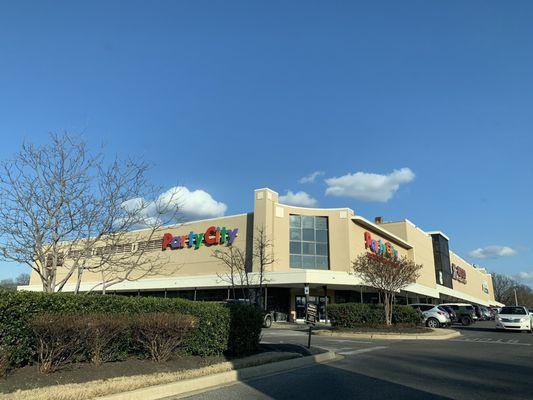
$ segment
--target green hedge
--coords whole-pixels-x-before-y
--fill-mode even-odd
[[[263,322],[263,315],[259,307],[236,304],[228,305],[230,312],[230,331],[228,343],[228,353],[235,355],[241,355],[253,353],[258,350]]]
[[[183,348],[189,354],[205,356],[227,353],[240,354],[239,344],[247,343],[245,351],[254,346],[250,341],[257,341],[254,345],[258,345],[259,335],[249,333],[260,331],[261,323],[257,317],[257,310],[246,313],[240,309],[252,308],[252,306],[240,305],[226,306],[218,303],[196,302],[178,298],[135,297],[102,295],[77,295],[65,293],[50,294],[34,292],[17,292],[0,290],[0,341],[12,349],[11,361],[12,365],[22,365],[34,359],[35,345],[29,325],[29,320],[34,316],[42,313],[83,314],[95,313],[132,315],[141,313],[174,312],[191,315],[198,318],[198,325],[185,341]]]
[[[384,308],[383,305],[374,305],[362,303],[344,303],[342,304],[332,304],[328,305],[328,317],[330,318],[332,326],[340,328],[352,328],[364,326],[372,326],[385,324]],[[411,307],[402,305],[393,305],[392,323],[396,324],[411,325],[418,325],[421,321],[421,314]]]

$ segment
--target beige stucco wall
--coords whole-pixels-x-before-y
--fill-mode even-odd
[[[450,262],[462,268],[466,271],[466,284],[456,280],[452,280],[453,289],[459,292],[479,298],[486,301],[494,301],[494,295],[491,274],[487,274],[477,269],[469,263],[464,260],[456,254],[450,251]],[[482,287],[483,282],[487,283],[489,294],[483,292]]]
[[[209,246],[204,243],[197,249],[185,247],[180,249],[172,249],[168,248],[164,251],[159,247],[146,253],[150,257],[157,256],[161,264],[157,267],[159,274],[149,276],[153,279],[161,277],[180,276],[214,275],[218,273],[223,274],[226,270],[223,264],[212,256],[213,252],[228,245],[226,244],[213,245]],[[251,219],[247,214],[238,215],[182,224],[161,229],[158,233],[153,235],[153,240],[161,238],[168,232],[175,236],[187,235],[192,231],[196,233],[204,233],[210,226],[223,227],[230,229],[238,228],[238,233],[232,245],[246,251],[247,235],[251,228],[247,225]],[[103,279],[100,274],[84,271],[82,283],[99,282]],[[65,277],[68,270],[70,260],[67,256],[65,263],[65,267],[58,269],[58,281]],[[30,285],[37,285],[41,283],[38,275],[34,272],[31,276]],[[137,241],[146,237],[142,230],[132,234],[132,238]],[[71,277],[68,283],[75,283],[75,277]]]
[[[365,242],[364,235],[367,231],[370,233],[373,240],[380,240],[383,242],[392,242],[400,257],[406,256],[409,257],[409,250],[402,243],[384,235],[384,234],[377,229],[373,229],[367,226],[362,226],[356,222],[352,222],[350,225],[350,260],[354,261],[357,256],[367,253],[369,250],[365,248]]]
[[[433,289],[436,288],[435,266],[432,239],[427,233],[418,228],[413,224],[406,220],[403,221],[379,224],[380,226],[406,241],[414,247],[409,252],[409,256],[415,263],[423,265],[417,283]]]
[[[276,261],[271,270],[276,271],[290,271],[290,255],[289,251],[290,237],[290,215],[315,216],[328,217],[329,249],[329,262],[331,271],[351,271],[351,265],[357,255],[365,253],[364,231],[369,231],[375,240],[389,241],[394,244],[400,255],[408,255],[408,251],[402,244],[384,236],[376,229],[361,226],[352,220],[354,213],[350,208],[338,208],[330,209],[297,207],[278,203],[278,193],[268,189],[260,189],[255,191],[254,210],[254,225],[256,229],[262,227],[270,236],[273,246],[273,255]]]
[[[346,208],[325,209],[296,207],[279,203],[278,194],[270,189],[257,189],[253,196],[253,213],[237,215],[188,223],[163,229],[155,236],[162,238],[164,233],[168,232],[176,236],[186,235],[191,231],[202,234],[210,226],[220,227],[224,226],[229,229],[239,228],[238,235],[233,244],[250,254],[252,243],[252,233],[256,236],[258,229],[263,229],[271,246],[271,256],[275,261],[266,272],[284,272],[305,271],[291,268],[289,251],[290,239],[290,214],[328,217],[329,247],[329,269],[333,272],[350,272],[352,263],[357,256],[366,253],[364,235],[365,231],[369,231],[373,239],[392,242],[400,256],[406,256],[423,265],[420,277],[416,283],[432,290],[436,289],[432,240],[430,235],[418,228],[408,220],[375,225],[355,215],[353,210]],[[223,248],[224,245],[207,246],[203,243],[199,249],[187,248],[163,251],[159,248],[152,250],[149,255],[155,255],[162,260],[164,267],[158,276],[150,276],[151,279],[175,277],[215,276],[228,271],[223,264],[212,256],[214,250]],[[476,298],[489,301],[494,299],[491,275],[477,269],[450,251],[451,262],[466,269],[468,277],[466,286],[454,280],[454,289]],[[101,282],[101,275],[85,272],[83,282]],[[30,285],[40,285],[40,278],[35,273],[31,275]],[[137,240],[142,240],[143,231],[131,233]],[[489,288],[489,294],[483,293],[481,285],[485,281]],[[59,271],[58,281],[65,275],[67,267]],[[253,270],[258,271],[257,265],[253,265]]]
[[[407,220],[395,222],[387,222],[379,225],[412,244],[413,248],[410,252],[416,262],[424,266],[421,276],[417,283],[430,287],[435,288],[436,284],[433,249],[431,236]],[[456,254],[450,251],[450,262],[455,264],[466,270],[468,283],[464,284],[455,279],[452,284],[454,290],[485,301],[494,301],[494,295],[492,279],[491,275],[482,272]],[[484,293],[481,284],[486,281],[489,290],[488,294]]]

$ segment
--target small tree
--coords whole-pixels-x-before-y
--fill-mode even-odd
[[[255,270],[253,270],[252,265],[248,265],[246,259],[246,252],[239,248],[232,246],[215,250],[212,255],[223,263],[226,269],[224,272],[217,274],[220,280],[229,284],[232,290],[234,298],[236,291],[240,289],[242,296],[252,304],[256,304],[262,308],[264,307],[263,289],[265,285],[269,280],[267,274],[269,268],[275,261],[272,250],[273,246],[262,227],[256,229],[252,246],[252,260]]]
[[[238,291],[243,298],[252,301],[250,294],[250,288],[249,275],[246,266],[246,256],[243,250],[234,246],[229,246],[222,249],[218,249],[213,252],[212,256],[222,262],[226,271],[216,274],[220,280],[229,284],[233,295],[233,299],[237,299],[237,293]]]
[[[391,258],[371,253],[367,253],[356,258],[352,266],[353,272],[360,277],[366,284],[379,290],[383,296],[383,300],[386,325],[392,325],[392,306],[395,293],[413,283],[414,283],[419,276],[419,271],[423,266],[418,264],[404,256],[399,258]]]
[[[256,278],[255,280],[258,288],[258,292],[256,299],[257,304],[262,308],[264,308],[263,292],[264,285],[270,280],[267,277],[268,270],[275,261],[273,254],[273,246],[272,242],[268,237],[263,226],[256,228],[253,241],[253,261],[254,265],[257,270],[255,274]]]

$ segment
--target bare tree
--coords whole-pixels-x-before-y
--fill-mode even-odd
[[[24,285],[28,285],[30,281],[30,274],[28,273],[20,273],[15,279],[15,281],[16,285],[20,285],[20,286]]]
[[[496,301],[506,304],[514,304],[514,288],[518,287],[518,282],[514,279],[506,275],[497,273],[492,273],[493,286],[495,298]]]
[[[241,298],[252,301],[250,290],[249,272],[246,267],[246,253],[241,249],[234,246],[229,246],[222,249],[218,249],[213,252],[212,256],[222,262],[225,267],[225,271],[217,274],[218,277],[221,281],[229,284],[233,295],[233,299],[237,299],[237,292],[239,293]]]
[[[15,279],[11,278],[0,280],[0,289],[14,290],[20,285],[26,285],[29,283],[30,275],[26,273],[20,273]]]
[[[265,284],[269,281],[267,274],[270,266],[275,262],[273,255],[272,243],[266,234],[263,227],[255,229],[252,247],[252,260],[254,269],[246,264],[246,252],[236,247],[230,246],[223,249],[218,249],[213,252],[212,256],[216,258],[222,262],[226,268],[224,272],[216,274],[220,280],[227,283],[231,286],[235,299],[235,291],[240,290],[243,298],[247,299],[252,304],[256,304],[264,309],[264,303],[263,292]]]
[[[385,321],[387,325],[392,325],[392,306],[394,297],[396,293],[410,284],[414,283],[419,276],[419,272],[422,266],[404,256],[400,258],[392,258],[372,253],[369,253],[358,256],[352,265],[353,273],[359,276],[368,285],[375,288],[381,292],[383,296],[383,300],[385,316]]]
[[[102,151],[93,153],[82,139],[68,134],[50,134],[50,143],[40,146],[25,142],[19,152],[11,159],[0,162],[0,259],[28,265],[40,277],[44,291],[50,293],[63,290],[67,282],[76,281],[75,292],[79,291],[85,273],[89,271],[102,277],[99,286],[104,290],[115,283],[160,274],[165,261],[161,257],[159,263],[147,254],[155,245],[152,241],[159,229],[170,222],[176,222],[178,209],[176,198],[177,192],[155,199],[156,189],[147,182],[146,175],[150,165],[140,159],[114,160],[106,164]],[[135,228],[145,228],[141,232]]]
[[[264,308],[263,291],[264,286],[269,280],[267,277],[268,270],[275,261],[273,254],[273,246],[272,242],[268,237],[263,226],[256,228],[254,233],[253,244],[253,264],[257,270],[255,273],[255,284],[258,288],[258,292],[256,296],[256,302],[262,308]]]

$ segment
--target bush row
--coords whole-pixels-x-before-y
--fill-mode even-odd
[[[344,303],[342,304],[332,304],[328,305],[328,317],[330,318],[332,326],[342,328],[354,328],[364,326],[375,326],[385,324],[384,308],[383,305],[376,305],[361,303]],[[421,323],[421,314],[411,307],[402,305],[393,305],[392,320],[393,324],[409,325],[414,326]]]
[[[156,362],[168,361],[177,351],[184,340],[196,325],[198,319],[186,315],[166,313],[151,313],[132,316],[101,314],[71,315],[49,314],[40,314],[30,321],[30,326],[36,340],[36,349],[40,372],[45,373],[53,372],[61,367],[74,361],[89,361],[98,366],[104,362],[120,360],[129,354],[145,355]]]
[[[10,364],[17,366],[23,365],[35,359],[37,344],[29,322],[41,314],[83,315],[90,314],[124,315],[128,316],[155,313],[176,313],[193,317],[197,321],[194,328],[181,345],[184,352],[193,355],[206,356],[227,353],[239,355],[254,351],[259,345],[262,319],[261,312],[253,306],[241,305],[227,305],[205,302],[195,302],[178,298],[169,299],[150,297],[134,297],[102,295],[77,295],[65,293],[50,294],[33,292],[16,292],[0,290],[0,348],[10,348]]]

